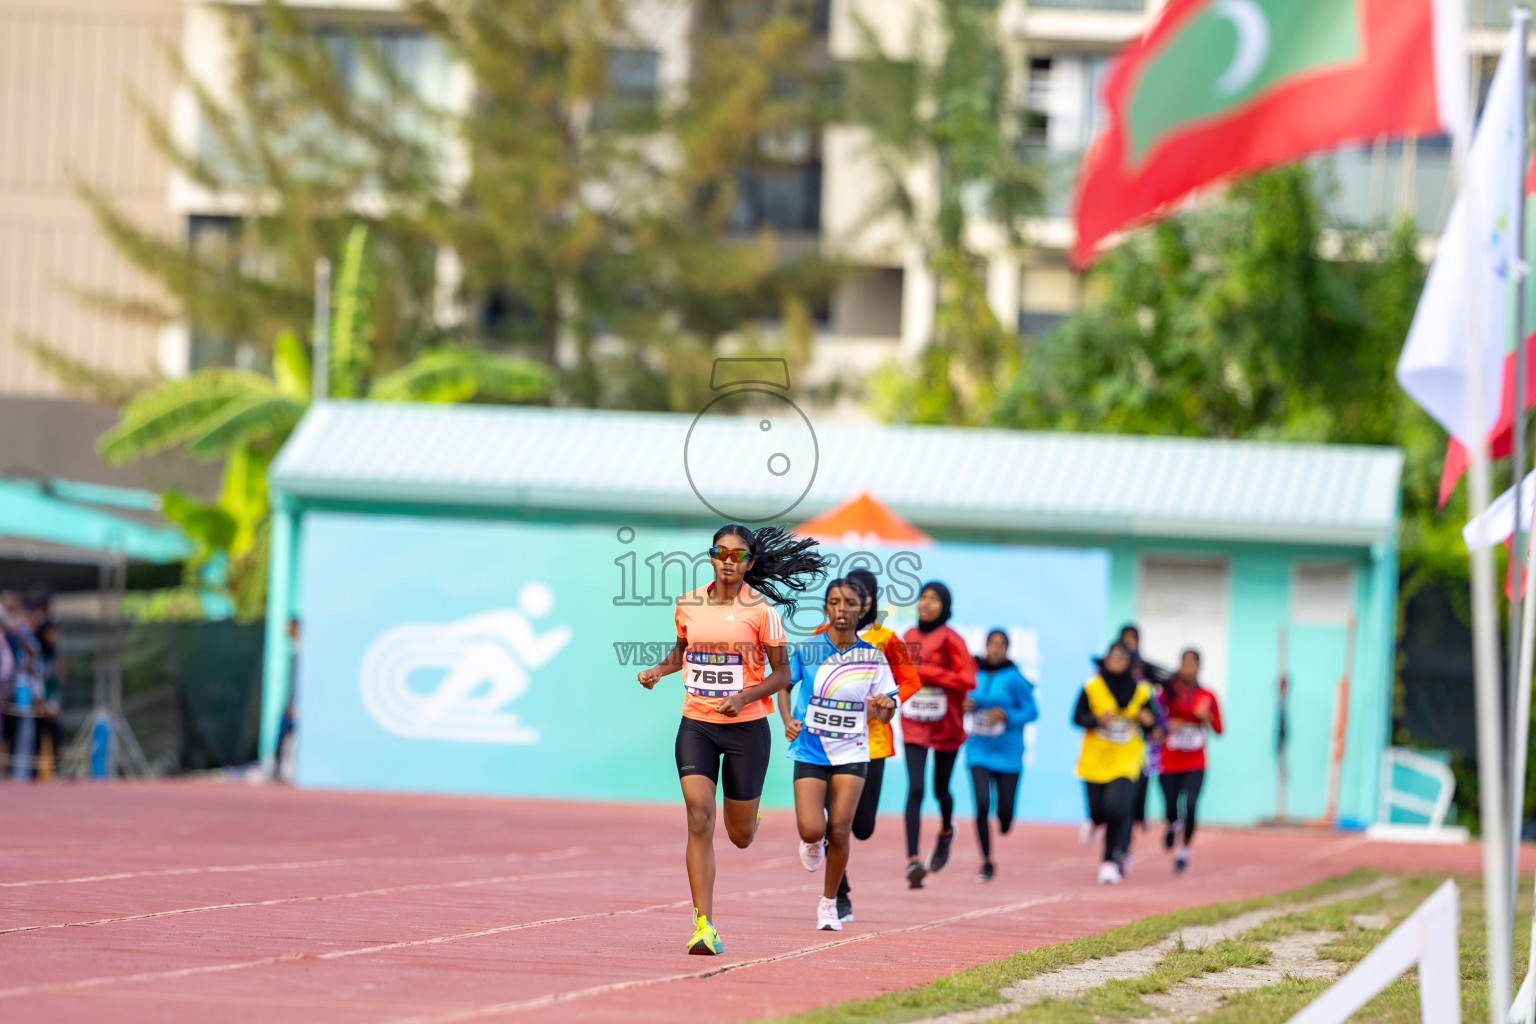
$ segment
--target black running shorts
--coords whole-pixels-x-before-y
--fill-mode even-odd
[[[793,773],[794,782],[803,779],[817,779],[828,783],[834,775],[853,775],[867,779],[869,762],[865,761],[830,766],[796,761]]]
[[[685,717],[681,721],[675,744],[675,754],[679,777],[702,775],[720,784],[723,760],[723,795],[727,800],[748,801],[759,799],[762,793],[770,757],[772,732],[767,718],[728,724],[701,721]]]

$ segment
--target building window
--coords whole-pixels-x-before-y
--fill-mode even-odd
[[[1354,606],[1354,570],[1350,564],[1341,562],[1298,562],[1293,567],[1291,595],[1291,619],[1299,625],[1346,626],[1353,614]]]
[[[349,99],[364,105],[369,115],[385,119],[400,135],[437,150],[442,145],[430,118],[419,107],[437,111],[447,103],[449,62],[443,42],[416,30],[377,26],[351,29],[323,25],[315,28],[309,37],[325,47],[335,65],[337,76]],[[369,160],[358,138],[338,138],[334,121],[317,110],[278,127],[263,126],[268,142],[274,144],[280,157],[291,157],[299,169],[317,163],[305,154],[317,152]],[[199,126],[197,142],[199,157],[219,174],[235,179],[242,175],[225,140],[205,123]],[[282,80],[280,70],[268,74],[260,65],[247,71],[258,79],[257,90],[271,89],[270,82]],[[393,78],[414,95],[416,102],[394,102],[389,79]],[[255,31],[263,31],[259,19]],[[381,75],[380,65],[389,72]]]
[[[194,320],[188,326],[189,341],[188,370],[214,366],[237,366],[247,369],[255,368],[256,351],[249,338],[235,337]],[[214,265],[232,265],[242,259],[240,244],[241,224],[239,218],[223,216],[194,216],[188,219],[188,242],[191,249],[201,261]]]
[[[812,233],[819,230],[821,219],[822,164],[819,133],[806,129],[785,129],[762,137],[758,140],[756,157],[751,166],[739,169],[735,175],[737,198],[729,223],[730,231],[749,232],[766,227],[789,233]]]
[[[1195,649],[1201,657],[1201,683],[1223,698],[1227,692],[1231,574],[1227,560],[1145,556],[1139,562],[1135,620],[1141,632],[1141,653],[1149,662],[1176,670],[1184,649]]]
[[[654,50],[616,49],[609,52],[607,69],[609,93],[596,103],[593,112],[593,123],[596,127],[621,131],[647,131],[655,128],[659,88],[659,54]]]

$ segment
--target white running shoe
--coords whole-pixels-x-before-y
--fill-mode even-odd
[[[825,839],[814,843],[800,842],[799,857],[804,868],[808,871],[814,872],[823,865],[825,857]]]
[[[819,900],[817,911],[817,930],[842,931],[842,925],[839,915],[836,898],[830,899],[824,897]]]
[[[1120,884],[1122,877],[1119,867],[1112,861],[1105,861],[1100,865],[1098,876],[1098,882],[1102,884]]]

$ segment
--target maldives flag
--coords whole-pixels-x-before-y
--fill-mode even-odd
[[[1197,188],[1344,144],[1389,135],[1428,134],[1459,130],[1466,116],[1466,61],[1462,45],[1462,0],[1172,0],[1142,38],[1126,47],[1104,86],[1107,126],[1084,159],[1074,212],[1077,234],[1073,263],[1085,267],[1108,236],[1152,219]]]

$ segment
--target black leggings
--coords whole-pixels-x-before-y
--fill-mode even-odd
[[[865,784],[852,823],[852,836],[860,840],[868,840],[873,834],[877,821],[877,815],[885,764],[889,758],[879,758],[869,761]],[[846,870],[839,884],[839,896],[846,897],[851,891]],[[830,812],[830,786],[828,796],[828,809]]]
[[[1105,826],[1105,836],[1103,861],[1122,862],[1128,853],[1136,782],[1129,778],[1118,778],[1106,783],[1085,782],[1090,818],[1093,824]]]
[[[1196,829],[1197,804],[1203,783],[1204,769],[1178,773],[1165,773],[1160,776],[1160,783],[1165,802],[1169,833],[1172,833],[1175,821],[1182,821],[1183,844],[1188,846]],[[1179,802],[1181,794],[1183,798],[1182,808]]]
[[[1146,808],[1150,785],[1149,777],[1144,770],[1135,781],[1136,788],[1132,806],[1132,823],[1138,825],[1144,825],[1146,821]]]
[[[920,826],[928,748],[908,742],[904,744],[909,784],[905,818],[908,857],[916,857],[918,853]],[[934,794],[940,808],[943,832],[952,830],[953,798],[950,789],[950,780],[959,751],[934,751]]]
[[[1000,832],[1007,835],[1013,822],[1021,773],[1000,773],[972,765],[970,769],[976,805],[976,825],[978,840],[984,861],[991,862],[991,839],[989,821],[992,790],[995,786],[997,794],[996,815]]]

